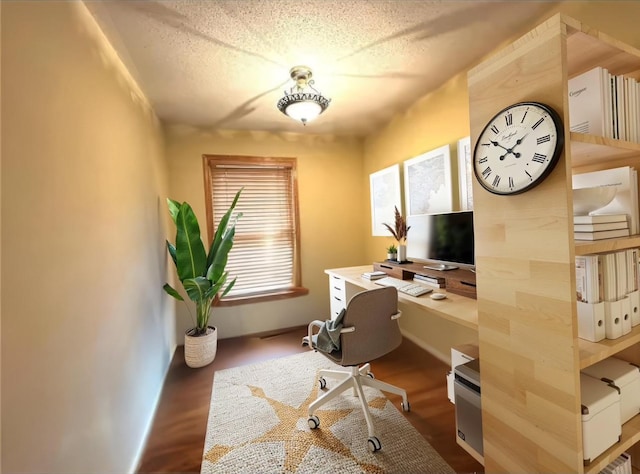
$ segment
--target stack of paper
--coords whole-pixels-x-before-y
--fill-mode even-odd
[[[612,75],[605,68],[597,67],[573,78],[568,81],[569,97],[570,131],[589,134],[635,142],[640,141],[640,84],[634,78]]]
[[[591,216],[607,214],[623,214],[627,216],[628,222],[628,233],[620,235],[622,229],[610,230],[602,230],[602,232],[614,232],[605,238],[620,237],[626,235],[635,235],[640,233],[640,221],[638,199],[638,188],[637,171],[629,166],[573,175],[573,188],[582,188],[600,186],[617,186],[618,190],[614,199],[608,205],[590,213]],[[576,218],[581,216],[574,216],[574,224],[592,224],[596,222],[577,222]],[[592,237],[584,236],[586,240],[597,240]],[[584,230],[584,233],[597,232]]]
[[[603,469],[599,474],[632,474],[631,456],[627,453],[622,453],[621,455]]]
[[[374,280],[382,278],[386,276],[386,273],[382,271],[374,271],[372,272],[366,272],[361,274],[362,278],[368,279],[370,280]]]

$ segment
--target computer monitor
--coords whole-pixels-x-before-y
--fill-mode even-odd
[[[425,268],[437,270],[450,270],[462,267],[473,270],[475,266],[473,211],[452,212],[409,216],[406,223],[410,228],[407,237],[407,258],[415,262],[423,262]]]

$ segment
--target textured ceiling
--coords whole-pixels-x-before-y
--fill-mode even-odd
[[[515,1],[325,0],[269,0],[129,1],[85,1],[86,5],[164,122],[214,129],[285,131],[364,136],[387,123],[394,114],[405,110],[418,99],[441,85],[458,72],[467,69],[502,42],[545,14],[557,2]],[[305,127],[280,113],[275,104],[290,85],[289,68],[302,64],[312,68],[317,89],[332,100],[329,108],[317,119]]]

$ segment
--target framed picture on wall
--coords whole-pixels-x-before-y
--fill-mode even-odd
[[[404,161],[404,179],[406,212],[407,216],[452,211],[452,185],[450,155],[449,144],[408,160]]]
[[[473,210],[472,172],[471,161],[471,146],[470,137],[469,136],[459,140],[457,145],[458,163],[458,178],[459,188],[460,210]]]
[[[372,233],[373,236],[390,236],[389,231],[382,225],[385,223],[393,223],[395,218],[395,207],[401,208],[400,174],[399,167],[399,163],[371,174],[370,175],[370,195],[371,199]]]

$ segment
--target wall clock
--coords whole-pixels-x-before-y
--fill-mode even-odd
[[[474,173],[480,184],[491,193],[502,195],[511,195],[525,192],[542,182],[551,172],[558,161],[563,149],[564,141],[564,129],[559,114],[548,106],[537,102],[521,102],[509,106],[497,113],[487,124],[481,133],[475,146],[473,157]]]

